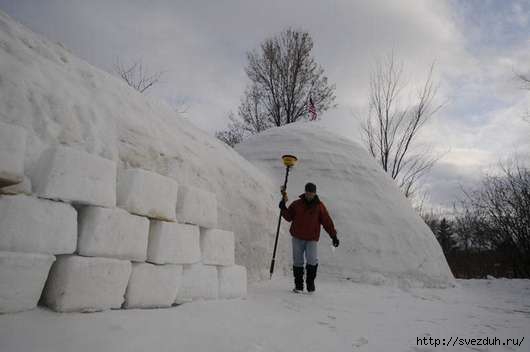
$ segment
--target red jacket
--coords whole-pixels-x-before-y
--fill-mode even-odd
[[[281,215],[286,221],[291,222],[290,232],[292,236],[303,240],[314,241],[318,241],[320,236],[321,224],[330,236],[331,237],[335,237],[337,233],[335,229],[334,224],[325,206],[316,195],[310,203],[305,200],[304,194],[301,194],[299,199],[291,203],[291,205],[287,208],[284,207],[281,211]]]

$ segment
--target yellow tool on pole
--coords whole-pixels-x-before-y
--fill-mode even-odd
[[[282,188],[282,196],[285,194],[287,185],[289,172],[291,167],[295,166],[298,160],[296,156],[290,155],[283,155],[282,157],[283,163],[286,167],[286,172],[284,184]],[[274,269],[276,252],[277,248],[279,233],[281,221],[281,209],[278,221],[275,241],[272,260],[270,267],[270,278],[271,280]]]

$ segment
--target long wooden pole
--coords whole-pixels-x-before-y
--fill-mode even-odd
[[[271,260],[270,271],[270,279],[272,279],[272,275],[274,270],[275,260],[276,254],[279,235],[279,233],[282,215],[281,217],[281,208],[280,210],[280,214],[278,220],[277,228],[274,247],[272,261]],[[286,172],[285,179],[283,187],[284,192],[286,192],[286,187],[287,185],[290,166],[286,166]]]

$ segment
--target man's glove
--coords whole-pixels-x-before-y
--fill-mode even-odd
[[[284,209],[286,209],[286,202],[288,199],[286,191],[284,186],[282,186],[281,189],[282,199],[280,203],[279,204],[279,208],[283,210]]]
[[[332,237],[332,243],[334,247],[338,247],[339,245],[339,238],[338,240],[337,236],[333,236],[335,237]]]

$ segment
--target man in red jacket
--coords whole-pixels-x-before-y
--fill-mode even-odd
[[[317,245],[320,235],[321,224],[331,238],[334,247],[339,247],[339,242],[333,222],[325,206],[316,194],[316,185],[308,182],[305,186],[305,192],[287,208],[285,204],[288,199],[285,191],[282,187],[282,192],[283,198],[279,205],[281,210],[281,215],[286,221],[291,222],[290,233],[292,237],[293,263],[293,268],[295,287],[293,291],[297,293],[303,292],[304,260],[304,254],[306,261],[306,279],[307,291],[311,293],[316,290],[314,282],[316,276],[318,264]]]

